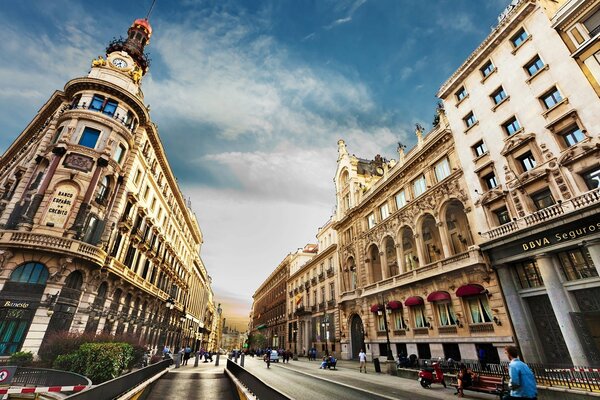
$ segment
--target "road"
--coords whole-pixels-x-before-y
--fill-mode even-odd
[[[318,369],[318,362],[294,361],[288,364],[272,363],[268,370],[265,363],[260,359],[246,358],[244,367],[266,383],[292,398],[298,400],[328,399],[361,400],[406,399],[414,400],[447,399],[455,399],[454,390],[449,388],[445,389],[440,385],[436,385],[431,389],[422,389],[417,381],[395,377],[389,375],[372,373],[368,374],[361,374],[353,368],[341,368],[337,371],[323,370]],[[487,395],[480,395],[473,393],[472,397],[469,392],[469,398],[490,399],[495,398]]]

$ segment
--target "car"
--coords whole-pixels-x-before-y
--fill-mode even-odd
[[[279,360],[279,356],[277,350],[271,350],[270,355],[270,362],[278,362]]]

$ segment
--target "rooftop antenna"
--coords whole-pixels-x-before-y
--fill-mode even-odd
[[[148,11],[148,12],[145,19],[148,20],[150,16],[151,12],[152,12],[156,2],[156,0],[153,0],[149,10]]]

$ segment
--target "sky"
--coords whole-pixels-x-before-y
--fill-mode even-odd
[[[151,58],[150,72],[143,79],[142,88],[172,168],[184,196],[190,199],[204,236],[200,255],[212,279],[216,302],[220,303],[229,325],[245,331],[254,293],[287,254],[315,242],[317,230],[326,223],[334,211],[337,140],[344,139],[349,152],[371,160],[377,153],[389,159],[397,158],[398,141],[410,148],[415,144],[414,123],[430,128],[435,110],[437,90],[489,33],[509,0],[253,0],[158,0],[149,19],[154,32],[147,50]],[[4,152],[55,90],[61,90],[69,79],[87,75],[92,59],[103,54],[110,39],[124,35],[133,20],[145,16],[153,0],[91,2],[80,0],[0,0],[0,152]]]

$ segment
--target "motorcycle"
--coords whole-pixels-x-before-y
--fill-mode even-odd
[[[441,383],[446,389],[446,384],[444,380],[444,376],[441,368],[439,362],[433,362],[431,367],[426,366],[419,371],[418,376],[418,380],[423,388],[430,388],[432,383]]]

